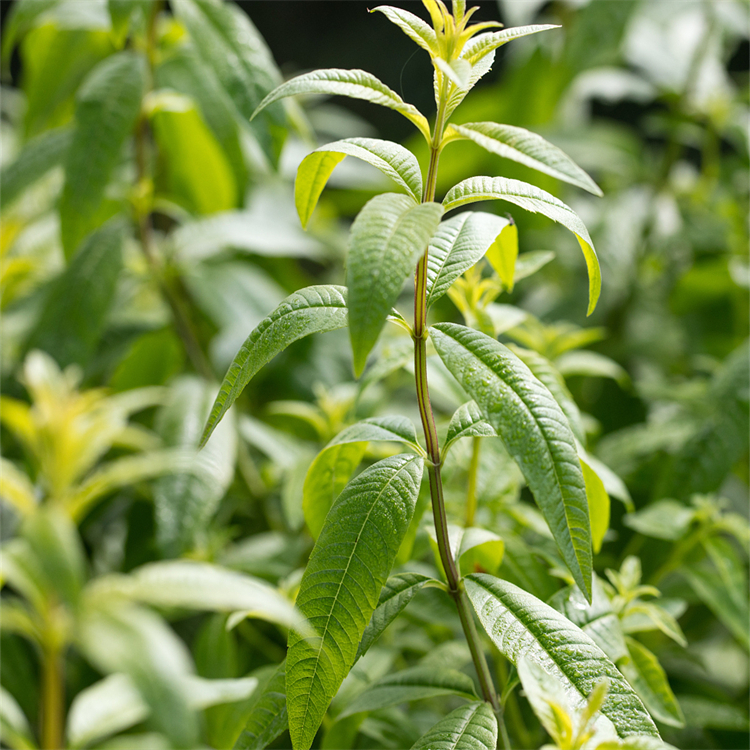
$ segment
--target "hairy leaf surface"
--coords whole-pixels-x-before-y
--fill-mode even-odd
[[[414,42],[435,57],[439,55],[439,48],[435,31],[421,18],[406,10],[392,6],[382,5],[369,10],[372,12],[381,12],[393,23],[397,26]]]
[[[349,483],[331,509],[304,574],[297,599],[297,606],[319,635],[305,640],[295,631],[290,631],[286,685],[290,728],[294,750],[309,748],[331,700],[354,663],[360,640],[375,608],[413,514],[423,469],[423,458],[412,455],[399,455],[378,462]]]
[[[508,451],[518,464],[552,532],[561,554],[582,591],[590,598],[592,567],[591,533],[584,481],[574,439],[564,414],[549,391],[511,351],[489,336],[455,324],[443,323],[429,329],[435,348],[446,366],[481,408],[488,421],[503,439]]]
[[[538,135],[523,128],[489,122],[478,122],[459,125],[449,125],[446,131],[446,138],[453,133],[473,141],[490,152],[517,162],[582,188],[598,196],[603,195],[596,183],[561,150]]]
[[[512,584],[485,574],[471,574],[465,580],[467,592],[482,625],[499,650],[514,663],[521,656],[539,665],[562,682],[573,703],[580,705],[601,679],[606,677],[609,682],[609,690],[601,712],[612,722],[618,735],[623,738],[633,735],[659,736],[649,715],[634,691],[604,653],[585,633],[554,609]]]
[[[342,287],[330,285],[321,285],[301,289],[288,297],[253,330],[234,359],[223,381],[215,401],[201,440],[201,446],[205,444],[218,423],[254,375],[267,363],[294,341],[313,333],[326,332],[345,327],[347,323],[346,290]]]
[[[327,144],[317,149],[303,159],[298,169],[295,184],[295,202],[302,226],[306,227],[322,192],[334,168],[348,155],[358,158],[376,167],[402,187],[418,204],[421,200],[422,192],[422,179],[419,165],[413,154],[404,147],[392,142],[373,138],[350,138]]]
[[[472,703],[454,710],[435,725],[412,746],[411,750],[495,750],[497,743],[497,721],[491,707],[488,703]]]
[[[355,376],[361,375],[369,353],[376,342],[388,315],[396,301],[406,279],[425,250],[440,220],[443,210],[438,203],[415,204],[411,198],[399,194],[385,193],[370,200],[356,218],[351,228],[347,264],[347,281],[350,337],[353,353]]]
[[[497,433],[487,420],[481,409],[473,400],[459,407],[453,415],[449,424],[447,436],[442,450],[445,454],[453,444],[458,440],[465,437],[479,437],[496,436]]]
[[[500,31],[481,34],[469,41],[462,52],[462,57],[474,65],[491,52],[510,41],[528,35],[560,27],[557,25],[537,24],[506,29]]]
[[[591,314],[595,308],[601,289],[601,273],[597,256],[587,229],[580,218],[569,207],[547,192],[521,181],[502,178],[481,176],[467,179],[451,188],[442,202],[446,211],[471,203],[484,200],[505,200],[533,213],[540,213],[561,224],[575,234],[585,258],[589,276],[589,304],[587,314]]]

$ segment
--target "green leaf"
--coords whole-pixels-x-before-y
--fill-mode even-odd
[[[140,21],[144,26],[151,8],[150,0],[107,0],[108,11],[111,19],[112,33],[115,46],[119,49],[123,48],[127,39],[131,26],[134,13],[140,13],[141,16]]]
[[[281,75],[264,40],[243,10],[232,3],[218,3],[211,0],[182,0],[172,8],[177,17],[187,28],[191,39],[206,67],[219,82],[233,105],[238,121],[247,122],[263,98],[281,82]],[[283,107],[272,107],[258,120],[251,125],[253,132],[272,162],[277,162],[283,143],[287,121]]]
[[[486,419],[484,414],[474,400],[460,406],[453,415],[449,424],[448,431],[442,450],[444,455],[457,440],[467,437],[483,437],[496,436],[497,432]]]
[[[236,750],[263,750],[288,728],[288,721],[285,690],[286,674],[286,662],[284,660],[258,688],[254,693],[246,725],[236,742],[234,746]]]
[[[602,481],[596,472],[585,460],[581,459],[581,465],[585,482],[589,512],[593,549],[594,553],[599,553],[604,537],[609,529],[610,515],[610,499]]]
[[[22,36],[32,27],[42,20],[44,14],[58,4],[61,0],[23,0],[12,5],[4,21],[1,62],[4,71],[10,71],[11,56],[14,48]]]
[[[298,169],[295,184],[295,202],[302,226],[306,228],[323,190],[333,170],[347,155],[356,157],[376,167],[402,187],[418,204],[422,199],[422,178],[418,162],[411,152],[398,144],[388,141],[371,138],[350,138],[327,144],[317,149],[304,158]]]
[[[678,700],[689,727],[695,727],[743,732],[747,732],[750,726],[747,709],[742,709],[728,703],[726,699],[720,701],[703,696],[693,695],[679,695]]]
[[[454,524],[448,524],[448,530],[450,545],[455,560],[461,573],[476,572],[480,571],[496,574],[502,560],[504,552],[504,541],[496,534],[486,529],[478,527],[465,527]],[[434,530],[430,528],[430,539],[435,557],[437,567],[442,571],[442,564]]]
[[[359,642],[375,608],[413,514],[423,470],[423,458],[411,455],[399,455],[377,462],[349,483],[331,509],[304,574],[297,599],[297,606],[319,635],[305,640],[295,631],[290,632],[287,662],[287,703],[293,748],[306,750],[310,747],[329,704],[354,662]]]
[[[27,349],[40,349],[49,353],[61,367],[74,363],[84,366],[89,362],[99,344],[107,322],[107,315],[114,301],[116,286],[122,266],[123,223],[118,220],[113,220],[87,238],[80,250],[60,276],[51,283],[40,317],[27,342]]]
[[[197,214],[210,214],[236,208],[238,201],[237,188],[229,161],[213,134],[209,129],[194,103],[189,97],[168,91],[150,93],[147,102],[147,108],[160,154],[162,158],[163,180],[168,196],[191,212]]]
[[[488,703],[471,703],[454,710],[435,725],[412,746],[411,750],[494,750],[497,746],[497,721],[491,707]]]
[[[394,24],[400,28],[410,39],[427,51],[432,57],[436,57],[440,54],[436,33],[429,25],[419,17],[406,10],[385,5],[372,8],[369,12],[381,12]]]
[[[626,641],[630,657],[620,662],[619,666],[620,670],[639,695],[650,712],[655,719],[670,726],[681,727],[685,726],[685,718],[679,705],[670,687],[664,670],[659,663],[655,655],[635,639],[626,636]]]
[[[253,330],[234,359],[223,380],[204,431],[200,445],[205,445],[216,426],[247,384],[261,368],[293,342],[313,333],[330,331],[345,327],[347,323],[346,290],[342,287],[330,285],[308,287],[298,291],[288,297]]]
[[[404,443],[418,453],[422,452],[418,444],[413,423],[407,417],[393,416],[366,419],[345,429],[320,452],[308,470],[303,489],[303,509],[306,523],[313,537],[317,538],[324,524],[325,518],[333,503],[349,480],[359,464],[369,441],[387,441]]]
[[[411,121],[429,142],[430,136],[430,129],[426,118],[413,105],[405,103],[397,94],[370,73],[361,70],[323,69],[298,76],[280,85],[263,100],[253,114],[253,118],[262,110],[270,104],[285,97],[303,94],[317,94],[340,95],[368,101],[395,110]]]
[[[566,205],[550,194],[525,182],[497,177],[473,177],[459,183],[449,190],[443,201],[445,212],[470,203],[485,200],[505,200],[533,213],[540,213],[561,224],[575,234],[584,254],[589,274],[589,304],[587,314],[591,314],[595,308],[601,289],[601,273],[597,256],[587,229],[579,217]]]
[[[596,352],[582,350],[565,352],[555,360],[555,364],[562,375],[566,377],[575,376],[602,377],[612,378],[622,386],[626,385],[630,379],[628,373],[615,361]]]
[[[433,666],[416,666],[384,677],[374,683],[358,696],[338,717],[339,719],[360,712],[368,712],[407,702],[445,695],[457,695],[470,701],[477,699],[473,680],[467,675],[456,670]]]
[[[466,44],[462,52],[463,58],[474,64],[496,49],[510,41],[528,35],[555,28],[560,28],[560,25],[529,25],[525,26],[506,29],[500,31],[481,34],[475,37]]]
[[[405,608],[414,597],[418,591],[426,585],[436,583],[435,579],[416,573],[398,573],[388,579],[381,592],[379,601],[359,643],[356,659],[364,655],[372,645],[395,619]]]
[[[439,225],[430,242],[428,256],[426,303],[428,307],[447,292],[455,280],[482,258],[498,236],[509,224],[508,220],[488,213],[470,211],[450,218]]]
[[[95,67],[84,82],[77,96],[76,123],[72,141],[65,160],[66,179],[59,205],[63,247],[68,258],[72,257],[81,242],[97,226],[97,216],[104,198],[105,189],[113,172],[119,161],[124,144],[132,133],[139,113],[146,85],[147,65],[144,56],[127,51],[112,55]]]
[[[603,677],[609,680],[609,691],[601,712],[612,722],[619,737],[625,738],[634,735],[648,735],[659,738],[656,727],[635,693],[604,653],[585,633],[555,610],[512,584],[485,574],[471,574],[465,580],[466,590],[482,625],[499,650],[514,663],[522,656],[540,666],[548,673],[561,681],[574,705],[586,698]]]
[[[696,517],[696,509],[685,505],[675,500],[665,499],[656,502],[637,512],[628,514],[624,519],[625,525],[645,536],[660,539],[675,541],[686,535]]]
[[[207,527],[233,478],[237,451],[237,431],[233,420],[227,420],[217,428],[213,440],[195,456],[195,470],[185,474],[172,474],[158,479],[153,488],[158,543],[164,557],[177,557],[196,548],[205,547]],[[216,389],[198,377],[184,376],[172,382],[168,400],[157,416],[157,430],[168,447],[191,448],[197,446],[205,419],[213,402]]]
[[[410,197],[387,192],[370,200],[360,212],[351,228],[347,261],[347,281],[350,337],[353,353],[355,376],[361,375],[369,353],[376,342],[391,309],[397,300],[406,278],[414,271],[415,264],[425,251],[444,211],[438,203],[415,204]]]
[[[518,255],[518,230],[515,224],[509,223],[499,234],[486,253],[487,260],[498,275],[503,284],[510,293],[513,289],[516,266]]]
[[[590,600],[591,592],[592,558],[590,523],[583,476],[575,445],[575,441],[564,414],[548,390],[510,350],[489,336],[455,324],[443,323],[430,328],[430,333],[436,349],[447,368],[483,411],[487,420],[502,438],[508,451],[518,464],[548,524],[563,557],[578,585]]]
[[[72,140],[72,131],[68,128],[59,128],[44,133],[29,141],[16,156],[13,160],[3,165],[0,171],[0,188],[2,189],[3,209],[7,209],[25,190],[48,172],[62,163]]]
[[[685,611],[687,604],[681,600],[660,599],[659,603],[638,601],[628,605],[622,618],[623,630],[626,634],[659,630],[677,643],[684,647],[688,646],[687,640],[676,618]]]
[[[450,137],[453,132],[462,137],[473,141],[490,152],[517,162],[582,188],[598,196],[604,195],[596,183],[561,150],[538,135],[523,128],[489,122],[478,122],[459,125],[449,125],[446,131],[446,137]]]
[[[0,733],[3,743],[14,750],[34,750],[36,747],[30,726],[22,709],[13,696],[13,695],[0,685]]]

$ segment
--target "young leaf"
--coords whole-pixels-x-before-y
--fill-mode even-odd
[[[489,703],[471,703],[454,710],[435,725],[412,746],[411,750],[494,750],[497,746],[497,737],[498,731],[497,720]]]
[[[586,634],[555,610],[512,584],[485,574],[471,574],[465,580],[466,590],[482,625],[499,650],[515,663],[520,656],[538,664],[548,673],[559,679],[575,704],[586,698],[601,679],[606,677],[609,682],[609,691],[601,711],[613,724],[620,738],[637,735],[659,736],[651,718],[630,686],[604,653]]]
[[[591,466],[581,458],[581,466],[585,482],[588,505],[592,538],[593,553],[599,553],[605,535],[609,528],[610,514],[610,499],[601,479]]]
[[[413,105],[405,103],[397,94],[370,73],[360,70],[327,69],[315,71],[298,76],[280,85],[264,98],[253,114],[253,118],[262,110],[270,104],[285,97],[302,94],[319,94],[340,95],[372,102],[395,110],[411,121],[429,142],[430,136],[430,129],[426,118]]]
[[[330,285],[305,287],[289,296],[254,329],[236,356],[224,378],[205,427],[200,446],[205,445],[216,426],[247,384],[261,368],[293,342],[313,333],[326,332],[345,327],[347,323],[346,290],[342,287]]]
[[[435,579],[416,573],[399,573],[389,578],[381,592],[379,601],[365,630],[359,644],[356,659],[362,657],[370,647],[414,597],[419,590],[429,583],[436,583]]]
[[[350,337],[353,353],[355,376],[361,375],[369,353],[376,342],[389,313],[396,301],[406,279],[425,250],[440,220],[443,210],[438,203],[414,204],[412,199],[403,195],[387,193],[375,197],[367,203],[355,220],[351,228],[347,264],[347,281]]]
[[[564,414],[548,390],[515,355],[497,341],[486,335],[455,324],[444,323],[431,327],[430,332],[435,348],[446,366],[462,386],[475,400],[492,426],[502,438],[508,451],[518,464],[551,530],[559,549],[575,580],[588,599],[591,595],[592,556],[590,524],[583,477],[574,439]]]
[[[428,258],[426,303],[428,307],[447,292],[455,280],[482,258],[495,240],[509,224],[507,219],[483,212],[464,212],[441,223],[430,241]]]
[[[381,12],[393,23],[397,26],[413,41],[428,52],[433,58],[439,56],[440,52],[435,31],[424,21],[419,17],[404,9],[383,5],[372,8],[369,12]]]
[[[399,455],[378,462],[349,483],[330,511],[304,574],[297,599],[297,606],[319,635],[306,640],[294,631],[290,631],[286,683],[290,730],[294,750],[308,750],[329,704],[354,662],[358,644],[374,610],[414,511],[423,469],[423,458],[411,455]]]
[[[52,169],[61,164],[72,141],[73,132],[68,128],[59,128],[44,133],[29,141],[15,157],[0,169],[0,186],[2,190],[3,209],[5,209],[30,186]]]
[[[523,128],[489,122],[481,122],[458,125],[449,125],[446,131],[446,138],[454,134],[473,141],[490,152],[517,162],[582,188],[598,196],[603,195],[596,183],[561,150],[538,135]]]
[[[515,277],[516,264],[518,256],[518,230],[515,224],[509,223],[500,233],[488,250],[486,256],[488,261],[498,275],[501,281],[510,293],[513,289]]]
[[[586,261],[589,277],[589,304],[587,314],[591,314],[595,308],[601,289],[601,273],[597,256],[587,229],[579,217],[566,205],[550,194],[525,182],[497,177],[473,177],[459,183],[449,190],[443,201],[445,211],[478,201],[487,200],[505,200],[533,213],[541,213],[554,221],[560,223],[576,235]]]
[[[627,637],[626,641],[630,658],[622,661],[619,666],[620,670],[639,695],[654,718],[670,726],[681,727],[685,726],[685,718],[679,705],[670,687],[664,670],[653,653],[640,643],[634,639]]]
[[[97,225],[97,214],[104,198],[104,192],[111,175],[120,158],[121,152],[136,123],[146,85],[147,67],[145,57],[136,53],[128,51],[114,54],[95,67],[83,84],[77,96],[75,132],[65,159],[66,179],[59,205],[62,241],[66,256],[71,258],[81,242]]]
[[[264,684],[260,686],[253,697],[253,703],[244,729],[237,740],[234,746],[237,750],[263,750],[288,728],[288,719],[286,699],[286,661],[283,661]]]
[[[371,138],[351,138],[328,144],[317,149],[303,159],[298,169],[295,184],[295,202],[302,226],[306,228],[320,196],[334,168],[348,155],[356,157],[374,166],[391,178],[407,192],[418,204],[422,199],[422,178],[418,162],[412,153],[398,144],[388,141]]]
[[[468,700],[473,701],[477,699],[473,680],[467,675],[456,670],[433,666],[417,666],[382,678],[371,685],[354,700],[338,717],[339,719],[356,713],[373,711],[406,702],[446,695],[457,695]]]
[[[506,29],[500,31],[482,34],[469,41],[462,52],[462,57],[474,65],[484,57],[496,49],[510,41],[524,36],[559,27],[558,25],[530,25]]]
[[[496,436],[497,434],[495,430],[486,419],[484,414],[474,400],[462,405],[454,414],[449,424],[448,431],[442,450],[444,455],[456,441],[465,437],[477,437]]]

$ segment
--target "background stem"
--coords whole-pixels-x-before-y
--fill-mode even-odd
[[[63,666],[62,653],[57,645],[47,645],[44,649],[42,671],[41,744],[42,750],[60,750],[63,746],[63,723],[64,701]]]
[[[477,495],[476,497],[478,471],[481,447],[481,438],[476,436],[472,438],[472,453],[468,476],[468,483],[466,505],[465,526],[470,527],[474,525],[475,516],[477,505]]]

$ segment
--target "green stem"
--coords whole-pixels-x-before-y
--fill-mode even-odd
[[[458,568],[451,552],[440,465],[440,448],[428,389],[426,341],[428,335],[426,321],[426,296],[428,251],[426,250],[416,267],[414,316],[415,376],[418,403],[426,444],[429,481],[434,521],[440,558],[446,575],[448,590],[456,604],[464,633],[472,656],[484,699],[491,704],[502,726],[501,708],[475,624],[471,606],[462,583]],[[443,85],[437,117],[430,149],[430,160],[423,198],[423,203],[434,201],[438,166],[445,120],[447,85]]]
[[[64,694],[63,671],[63,663],[61,649],[55,644],[49,644],[43,650],[42,678],[41,735],[41,747],[45,750],[60,750],[63,746]]]
[[[470,527],[474,525],[477,502],[477,481],[480,455],[481,445],[481,439],[475,436],[472,440],[472,455],[469,468],[466,507],[465,526]]]

